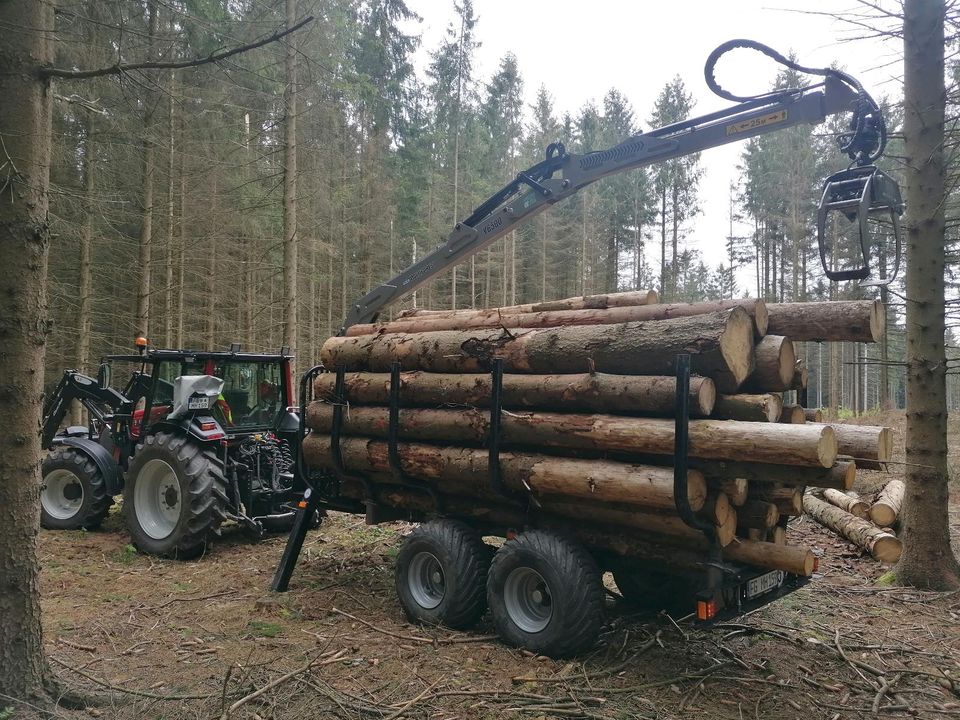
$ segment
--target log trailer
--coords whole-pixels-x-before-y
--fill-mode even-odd
[[[399,362],[393,366],[389,382],[388,459],[395,483],[423,496],[423,511],[402,510],[382,500],[374,478],[353,475],[344,468],[341,456],[347,397],[344,368],[316,366],[303,375],[300,386],[301,444],[310,435],[304,420],[317,375],[335,373],[330,441],[332,468],[309,468],[300,451],[297,470],[308,487],[272,585],[273,591],[286,591],[311,518],[326,509],[366,514],[368,524],[403,518],[424,523],[407,537],[396,561],[397,594],[407,615],[414,621],[467,628],[489,604],[497,631],[507,642],[557,657],[581,652],[594,642],[601,625],[603,598],[599,570],[612,570],[619,588],[626,598],[695,599],[696,616],[703,621],[770,601],[802,584],[804,578],[780,571],[770,572],[723,558],[714,526],[693,512],[687,499],[691,356],[680,352],[675,361],[676,389],[673,477],[674,510],[684,524],[704,535],[696,571],[679,579],[667,556],[651,567],[650,559],[632,561],[629,553],[611,554],[554,526],[539,523],[536,493],[506,488],[501,472],[503,360],[490,363],[487,438],[489,489],[517,508],[515,525],[490,524],[445,505],[428,484],[405,475],[398,453],[401,378]],[[840,70],[805,68],[758,42],[734,39],[713,50],[704,68],[707,85],[719,96],[736,103],[732,107],[632,136],[610,149],[582,154],[569,153],[560,142],[549,145],[544,160],[525,170],[455,226],[443,244],[391,280],[366,294],[351,307],[338,336],[357,324],[371,322],[387,307],[561,200],[604,177],[803,124],[819,124],[832,114],[850,114],[849,130],[838,139],[839,150],[851,160],[847,169],[826,178],[818,211],[817,236],[824,272],[830,280],[883,284],[892,281],[900,260],[899,217],[905,210],[896,181],[874,165],[886,146],[887,133],[881,109],[857,80]],[[813,84],[745,98],[721,89],[713,74],[721,56],[737,48],[759,51],[784,66],[823,79]],[[894,272],[878,281],[870,280],[871,251],[882,235],[895,245]],[[842,258],[829,234],[845,218],[857,249]],[[366,487],[364,500],[350,499],[339,492],[345,482]],[[498,550],[482,543],[484,534],[508,538]],[[884,233],[871,233],[871,222],[887,226]]]

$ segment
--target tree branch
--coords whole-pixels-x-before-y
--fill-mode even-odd
[[[293,26],[251,43],[220,52],[213,52],[208,56],[182,61],[172,61],[158,62],[154,61],[134,63],[117,63],[111,66],[92,70],[76,70],[61,68],[42,68],[39,72],[40,76],[44,78],[54,77],[72,80],[85,79],[110,75],[118,75],[135,70],[181,69],[200,66],[206,64],[215,63],[230,57],[258,48],[276,41],[298,30],[313,20],[313,16],[308,16]]]

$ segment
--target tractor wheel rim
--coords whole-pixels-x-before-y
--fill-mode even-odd
[[[424,551],[418,553],[412,558],[407,575],[408,587],[413,598],[417,604],[426,609],[434,609],[442,603],[445,593],[445,578],[442,567],[438,559],[432,553]]]
[[[511,571],[506,580],[504,587],[504,600],[506,612],[513,623],[523,631],[531,634],[543,631],[549,624],[553,615],[552,595],[544,579],[537,571],[527,567],[518,567]]]
[[[78,476],[72,471],[65,469],[56,469],[47,474],[44,478],[44,487],[41,494],[41,503],[47,514],[58,520],[66,520],[75,516],[79,511],[83,503],[83,487]]]
[[[175,529],[180,519],[182,503],[179,480],[173,468],[164,460],[158,458],[150,460],[146,463],[136,479],[134,495],[134,509],[140,527],[151,539],[162,540],[168,537]]]

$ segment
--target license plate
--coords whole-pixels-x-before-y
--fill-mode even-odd
[[[747,600],[771,591],[779,587],[783,580],[783,571],[773,571],[749,580],[746,585],[745,596]]]
[[[188,409],[190,410],[209,409],[209,397],[192,397],[188,399]]]

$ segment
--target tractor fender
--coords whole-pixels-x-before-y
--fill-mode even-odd
[[[185,434],[203,443],[219,442],[227,437],[222,427],[212,416],[189,416],[175,420],[165,420],[155,423],[151,427],[151,433],[155,433],[161,430],[165,430],[176,434]],[[215,426],[205,430],[204,426]]]
[[[87,437],[67,436],[57,436],[53,442],[53,446],[63,445],[75,448],[90,458],[102,474],[108,495],[114,496],[122,492],[122,484],[117,463],[109,451],[96,441]]]

